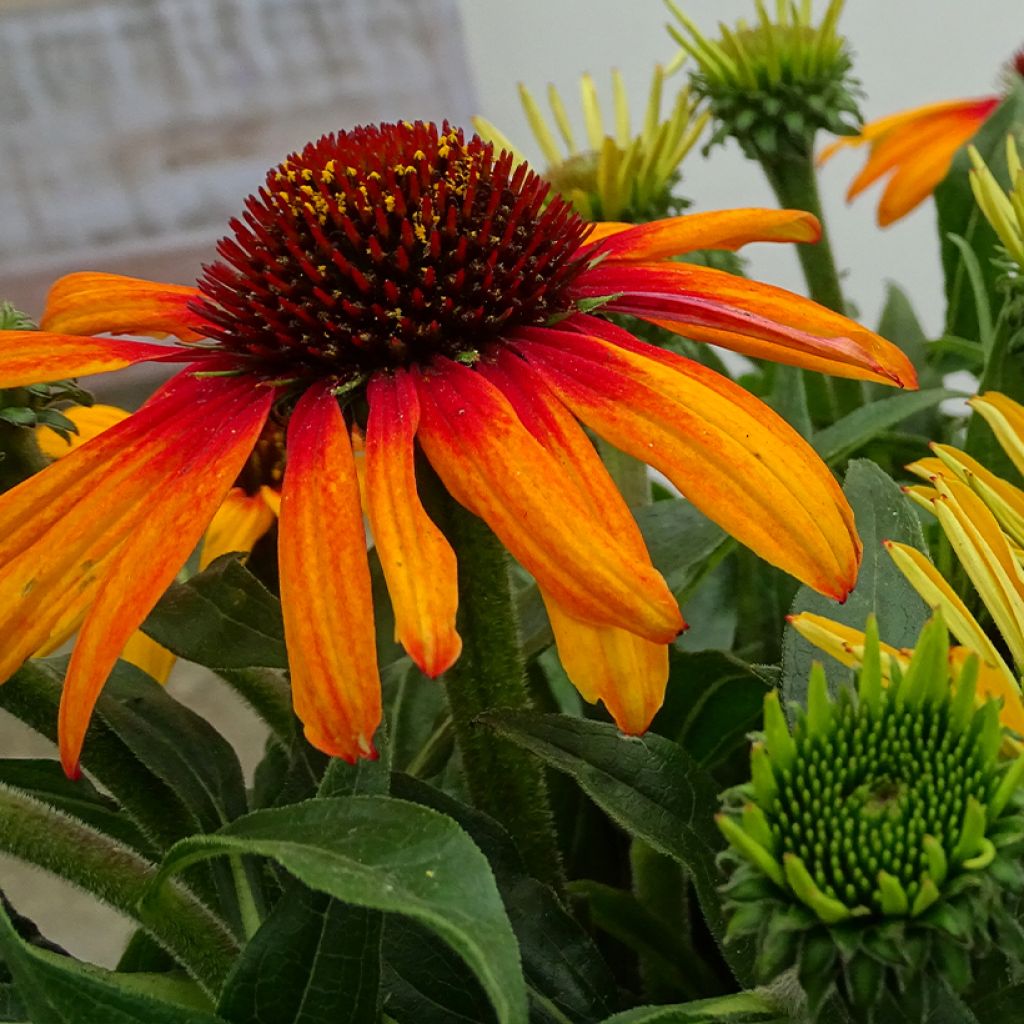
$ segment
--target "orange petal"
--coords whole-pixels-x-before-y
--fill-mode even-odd
[[[629,549],[606,532],[574,486],[563,478],[561,466],[524,427],[507,399],[479,374],[459,364],[437,358],[433,369],[417,376],[422,416],[418,437],[432,465],[454,498],[488,523],[512,554],[569,613],[592,624],[622,627],[654,641],[668,642],[680,631],[682,621],[675,601],[659,574],[629,553]]]
[[[279,541],[280,586],[295,708],[310,743],[329,754],[347,760],[375,756],[372,739],[381,717],[380,681],[377,668],[371,586],[355,469],[348,429],[330,388],[321,385],[309,388],[297,404],[290,421],[287,440],[288,459],[282,493]]]
[[[121,659],[137,667],[161,684],[165,684],[176,661],[175,655],[140,631],[136,631],[129,639],[121,654]]]
[[[478,371],[499,388],[512,405],[523,424],[558,462],[566,480],[575,485],[602,526],[620,543],[627,546],[632,556],[650,562],[645,542],[634,519],[596,450],[576,420],[543,378],[518,356],[505,349],[500,352],[494,364],[480,363]]]
[[[261,493],[249,496],[242,488],[234,487],[229,491],[212,519],[203,539],[199,563],[200,570],[204,569],[220,556],[231,552],[250,553],[258,540],[265,535],[277,517]]]
[[[186,440],[199,419],[219,416],[226,407],[224,399],[206,390],[198,392],[205,401],[189,401],[198,389],[181,387],[180,377],[162,400],[132,416],[0,497],[0,620],[4,642],[0,647],[0,682],[7,678],[27,656],[40,648],[57,647],[77,629],[114,552],[132,530],[151,494],[159,490],[160,480],[180,467],[188,456]]]
[[[0,388],[10,388],[114,371],[136,363],[152,360],[194,360],[195,354],[175,347],[112,339],[82,337],[38,331],[2,331],[0,335]]]
[[[561,662],[569,678],[585,699],[592,703],[601,700],[621,730],[629,735],[639,735],[646,731],[655,714],[662,705],[669,672],[669,653],[666,644],[653,643],[624,630],[591,625],[574,618],[542,590]]]
[[[172,335],[184,341],[191,341],[202,337],[202,321],[187,305],[201,296],[198,288],[158,283],[108,273],[80,272],[61,277],[50,289],[41,323],[42,330],[59,334],[86,335],[106,333],[157,336]]]
[[[660,469],[702,511],[757,554],[823,593],[842,600],[855,583],[861,551],[850,509],[834,478],[805,440],[769,408],[741,388],[700,365],[649,346],[651,356],[625,351],[597,338],[538,328],[521,330],[515,344],[579,418],[614,445]]]
[[[368,388],[369,414],[365,438],[365,490],[367,511],[395,615],[397,639],[427,676],[437,677],[455,662],[463,645],[454,625],[459,596],[455,555],[444,536],[427,515],[417,495],[414,462],[414,439],[421,415],[415,384],[404,370],[392,374],[379,374],[372,379]]]
[[[59,459],[130,416],[128,411],[112,406],[99,404],[90,407],[76,406],[62,411],[63,415],[73,422],[78,429],[78,434],[71,434],[67,441],[48,426],[38,427],[36,435],[38,444],[43,454],[52,459]]]
[[[68,669],[62,695],[59,723],[61,759],[68,774],[74,776],[91,712],[108,674],[134,630],[140,625],[196,545],[252,449],[269,412],[274,393],[249,377],[186,380],[181,390],[192,395],[192,408],[204,413],[190,431],[183,447],[188,459],[180,466],[169,460],[168,468],[153,483],[154,499],[114,555],[100,582],[93,605],[82,625]],[[220,407],[216,416],[203,406],[219,399],[227,399],[228,408]],[[92,444],[98,444],[114,431],[109,431]],[[56,469],[72,460],[73,456],[56,464]]]
[[[621,261],[659,260],[701,249],[718,249],[735,250],[752,242],[817,242],[821,235],[821,226],[816,217],[804,211],[751,208],[716,211],[665,218],[638,225],[611,225],[613,230],[592,231],[585,244],[601,241],[601,245],[585,254]]]
[[[695,340],[706,340],[744,354],[811,369],[827,369],[832,374],[915,388],[918,382],[913,365],[899,348],[857,323],[810,300],[779,288],[708,268],[676,263],[617,265],[606,262],[583,273],[572,289],[574,298],[614,297],[603,308],[639,316]]]

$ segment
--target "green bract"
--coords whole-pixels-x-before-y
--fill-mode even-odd
[[[736,864],[725,890],[731,915],[729,937],[757,936],[759,979],[766,981],[795,964],[813,1013],[835,988],[843,999],[867,1017],[887,986],[898,993],[926,974],[941,974],[955,989],[964,990],[972,979],[972,962],[995,947],[1016,960],[1024,959],[1021,934],[1012,917],[1013,895],[1024,889],[1024,873],[1018,860],[1024,840],[1024,757],[1007,756],[997,702],[976,702],[977,661],[970,660],[955,680],[950,677],[946,628],[937,617],[925,627],[904,675],[893,660],[886,686],[874,620],[868,625],[864,664],[854,689],[844,688],[831,699],[820,663],[812,670],[806,710],[797,708],[794,727],[788,726],[775,691],[765,698],[764,739],[753,744],[750,782],[728,792],[718,822],[731,847],[725,856]]]
[[[779,0],[773,19],[757,0],[758,21],[752,26],[742,21],[734,28],[721,24],[721,37],[715,41],[704,36],[673,0],[665,1],[683,29],[669,24],[669,33],[698,66],[690,75],[693,92],[708,101],[716,127],[709,146],[730,136],[737,139],[749,158],[774,160],[793,152],[807,152],[818,129],[841,135],[854,133],[861,120],[856,100],[860,92],[858,84],[850,75],[851,59],[846,40],[835,30],[844,0],[832,0],[819,25],[811,25],[809,7]]]

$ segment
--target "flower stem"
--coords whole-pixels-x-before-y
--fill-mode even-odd
[[[470,794],[476,806],[503,824],[513,836],[530,872],[560,891],[562,871],[543,768],[533,756],[478,724],[476,720],[483,712],[499,709],[525,710],[531,707],[518,635],[518,627],[507,553],[487,525],[444,493],[441,523],[458,559],[459,606],[458,625],[464,646],[458,662],[443,676],[457,742]]]
[[[770,160],[762,155],[760,162],[766,176],[782,207],[805,210],[813,214],[821,224],[821,238],[817,244],[801,244],[796,247],[810,297],[820,304],[845,315],[846,305],[822,209],[810,142],[804,151],[791,149]],[[860,381],[835,378],[826,383],[818,374],[804,374],[812,405],[820,405],[821,382],[830,393],[831,419],[836,419],[864,404],[864,391]]]
[[[157,897],[141,902],[158,869],[128,847],[11,788],[0,786],[0,850],[66,879],[138,922],[153,939],[174,956],[207,993],[215,998],[237,954],[237,945],[224,924],[187,890],[176,884],[162,887]]]

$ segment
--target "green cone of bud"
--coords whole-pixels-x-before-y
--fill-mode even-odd
[[[760,161],[785,159],[790,152],[807,153],[819,128],[835,134],[853,134],[861,121],[856,99],[860,92],[857,82],[850,76],[851,60],[846,41],[836,30],[844,0],[832,0],[818,26],[811,24],[810,5],[778,0],[774,16],[769,16],[762,0],[755,0],[758,19],[752,26],[742,21],[733,28],[722,24],[719,39],[705,37],[676,2],[665,0],[679,25],[669,24],[668,31],[697,66],[691,73],[691,85],[695,94],[707,100],[714,120],[714,132],[709,146],[730,136],[738,140],[747,156]]]
[[[971,985],[973,964],[993,953],[1024,964],[1024,936],[1012,913],[1016,895],[1024,891],[1024,788],[1024,757],[1009,756],[996,702],[979,703],[975,697],[976,661],[969,661],[957,679],[951,678],[946,628],[938,617],[925,626],[905,674],[893,663],[891,683],[883,684],[876,624],[868,624],[864,664],[855,685],[831,697],[821,665],[812,670],[806,708],[796,708],[792,728],[786,720],[776,692],[765,698],[764,735],[752,748],[751,782],[726,792],[718,824],[730,846],[722,858],[732,869],[724,891],[730,916],[729,940],[752,935],[757,945],[756,975],[762,983],[795,966],[813,1016],[834,992],[859,1019],[870,1020],[886,987],[897,996],[932,974],[961,991]]]

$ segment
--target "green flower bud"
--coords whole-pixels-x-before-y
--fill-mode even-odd
[[[846,40],[835,28],[845,0],[832,0],[818,26],[811,25],[810,6],[778,0],[774,19],[769,16],[761,0],[755,0],[758,18],[754,26],[742,21],[732,29],[722,24],[720,39],[706,38],[673,0],[665,0],[680,26],[668,25],[671,36],[697,64],[690,77],[694,93],[707,101],[716,127],[709,146],[730,136],[736,138],[749,158],[775,162],[793,152],[808,153],[819,128],[839,135],[855,133],[861,121],[856,99],[861,90],[850,74],[851,60]]]
[[[722,858],[734,866],[724,891],[730,918],[729,937],[757,936],[759,981],[764,982],[795,966],[813,1015],[836,992],[858,1019],[869,1020],[885,987],[898,994],[921,973],[940,974],[958,989],[970,985],[974,962],[994,951],[1019,964],[1024,958],[1013,912],[1014,896],[1024,891],[1020,857],[1024,849],[1024,757],[1006,757],[996,701],[975,705],[975,665],[969,662],[951,679],[948,636],[938,617],[926,625],[904,674],[893,663],[891,683],[882,686],[877,628],[869,623],[863,668],[855,685],[830,698],[824,674],[817,665],[811,673],[807,710],[798,709],[794,726],[787,724],[776,692],[765,697],[764,740],[753,745],[751,782],[728,792],[718,824],[730,847]]]

